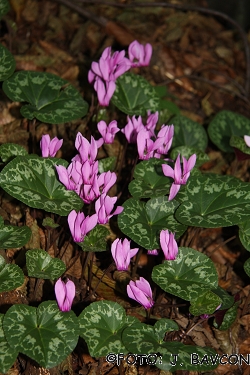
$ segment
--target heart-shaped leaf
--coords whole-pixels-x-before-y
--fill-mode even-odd
[[[205,291],[205,292],[201,294],[196,298],[192,300],[191,301],[191,305],[189,309],[190,313],[195,316],[197,316],[205,314],[213,314],[221,303],[221,299],[216,294],[211,291]]]
[[[242,115],[229,111],[224,110],[216,114],[216,115],[210,123],[208,127],[208,134],[212,142],[221,150],[225,152],[233,152],[233,148],[230,145],[230,139],[233,134],[240,137],[250,134],[250,120]]]
[[[240,224],[239,227],[239,237],[242,244],[245,248],[246,250],[250,251],[250,222],[248,218],[247,220]]]
[[[163,264],[158,265],[153,268],[152,276],[152,280],[165,291],[188,301],[194,300],[198,298],[200,294],[202,294],[206,291],[216,288],[218,284],[218,276],[213,262],[205,255],[191,248],[180,247],[176,259],[171,261],[164,261]]]
[[[105,227],[101,225],[98,225],[92,229],[84,239],[84,241],[78,244],[82,249],[83,251],[98,252],[106,251],[107,245],[107,237],[109,234],[109,230]]]
[[[250,277],[250,258],[246,260],[244,264],[244,269],[247,275]]]
[[[63,123],[77,119],[83,116],[87,113],[88,107],[87,103],[82,98],[79,92],[65,80],[55,75],[49,73],[32,71],[19,71],[14,74],[7,80],[3,84],[3,89],[6,95],[13,101],[26,102],[30,103],[21,107],[21,114],[25,117],[31,120],[35,118],[43,122],[54,124]]]
[[[215,351],[207,347],[203,348],[196,346],[185,345],[182,343],[173,341],[171,342],[163,342],[164,335],[159,341],[157,322],[154,327],[141,323],[136,323],[124,329],[122,335],[122,339],[127,349],[131,353],[145,354],[148,355],[144,364],[148,364],[149,360],[152,364],[152,359],[155,360],[154,364],[159,368],[166,371],[171,370],[171,371],[178,370],[208,370],[217,367],[216,360],[212,363],[209,356],[216,356]],[[204,363],[200,362],[205,355],[208,357],[208,361]],[[196,355],[196,363],[192,363],[192,355]],[[169,330],[168,323],[167,322],[165,332]],[[161,327],[161,331],[163,334],[163,327]],[[164,324],[164,322],[159,324]]]
[[[21,247],[27,243],[30,239],[32,233],[29,227],[25,226],[21,227],[12,226],[4,225],[1,227],[0,236],[0,248],[2,249],[17,248]]]
[[[40,304],[37,308],[25,305],[19,304],[11,306],[5,315],[3,323],[4,334],[9,344],[14,351],[18,351],[28,356],[36,361],[41,366],[47,368],[53,367],[61,363],[74,349],[78,341],[79,329],[77,319],[73,311],[65,312],[60,312],[56,303],[57,302],[47,301]]]
[[[234,297],[229,295],[224,289],[219,286],[215,289],[212,289],[211,291],[220,297],[220,298],[222,302],[220,308],[221,310],[228,309],[234,304]]]
[[[190,156],[194,154],[196,154],[196,160],[195,167],[199,167],[205,163],[210,160],[208,155],[202,151],[192,147],[186,146],[178,146],[172,150],[170,154],[170,158],[175,160],[178,156],[178,154],[185,157],[187,159],[189,159]]]
[[[22,285],[24,281],[24,275],[20,267],[15,264],[7,264],[2,256],[0,256],[0,293],[8,291],[13,290]]]
[[[0,0],[0,18],[2,18],[5,14],[9,12],[10,8],[10,5],[8,0]]]
[[[101,173],[109,171],[114,171],[115,166],[116,162],[116,158],[115,156],[111,156],[111,157],[104,158],[100,160],[98,160],[98,169],[99,173]]]
[[[199,150],[203,151],[206,149],[208,140],[206,132],[202,126],[198,123],[192,120],[187,117],[180,115],[176,115],[172,120],[174,127],[174,136],[172,144],[172,148],[180,146],[185,146],[192,147]]]
[[[28,153],[26,149],[20,145],[12,143],[6,143],[0,146],[0,156],[3,162],[7,162],[14,158],[14,157],[23,155],[27,155]]]
[[[0,314],[0,372],[5,374],[8,371],[15,361],[17,357],[18,353],[18,351],[13,349],[8,343],[5,337],[2,324],[4,316],[4,314]]]
[[[217,321],[216,323],[216,318],[213,324],[216,327],[214,328],[218,328],[221,330],[225,330],[229,329],[234,322],[237,316],[238,308],[238,304],[236,303],[226,312],[223,318],[223,321],[221,325],[218,325]]]
[[[66,271],[66,267],[63,261],[57,258],[53,258],[45,251],[41,249],[33,249],[26,252],[26,263],[29,277],[32,277],[44,279],[49,279],[53,280],[58,278]]]
[[[149,109],[152,112],[156,112],[159,108],[160,97],[156,93],[154,88],[146,79],[141,76],[130,73],[125,73],[116,80],[116,89],[114,94],[112,97],[112,103],[123,112],[129,115],[145,115]]]
[[[174,321],[170,319],[162,318],[155,323],[154,328],[154,334],[157,339],[159,343],[162,343],[165,337],[166,332],[175,331],[179,330],[179,328],[178,324]]]
[[[56,213],[62,216],[66,216],[74,209],[78,211],[83,205],[82,201],[74,191],[67,190],[59,181],[56,173],[55,165],[62,165],[67,166],[68,163],[63,159],[51,158],[44,158],[33,155],[28,155],[24,156],[18,156],[6,165],[0,174],[0,185],[7,193],[33,208],[43,209],[48,212]]]
[[[243,222],[249,218],[250,212],[250,184],[242,181],[234,177],[209,174],[205,174],[197,177],[190,177],[186,186],[185,192],[187,199],[177,208],[175,215],[177,220],[186,225],[208,228],[212,228],[230,226]]]
[[[10,77],[14,72],[16,64],[13,56],[7,48],[0,44],[0,81],[3,81]],[[1,17],[2,10],[1,7],[1,1],[0,3],[0,19]]]
[[[112,351],[114,353],[127,352],[122,342],[121,337],[122,332],[125,327],[137,321],[137,319],[132,317],[127,317],[122,306],[117,303],[109,301],[100,301],[94,302],[89,306],[85,308],[78,318],[80,329],[80,336],[84,338],[87,343],[90,355],[94,357],[98,357],[105,356]]]
[[[237,135],[232,135],[230,139],[230,146],[239,150],[243,153],[247,155],[250,155],[250,149],[245,142],[245,140],[241,137],[235,136]]]
[[[135,167],[134,176],[135,180],[130,183],[128,188],[131,194],[135,198],[146,198],[153,197],[162,196],[169,193],[171,183],[169,178],[164,175],[162,169],[162,165],[166,163],[165,161],[153,158],[148,159],[141,162]]]
[[[118,225],[121,231],[139,245],[147,249],[155,249],[159,248],[159,234],[162,229],[168,229],[172,232],[176,232],[176,237],[178,237],[184,233],[186,229],[186,226],[181,224],[175,220],[174,213],[179,204],[177,201],[168,201],[168,197],[157,197],[151,199],[146,203],[133,198],[129,199],[123,204],[124,210],[118,217]]]

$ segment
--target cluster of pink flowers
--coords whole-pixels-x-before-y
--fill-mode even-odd
[[[92,62],[91,69],[88,74],[88,78],[89,82],[94,84],[94,88],[97,93],[99,103],[103,106],[108,106],[116,88],[116,79],[126,72],[132,67],[136,67],[145,66],[149,65],[152,53],[152,47],[149,43],[144,46],[137,42],[139,41],[135,41],[130,44],[128,51],[129,58],[125,58],[125,52],[124,50],[120,52],[117,51],[112,54],[111,47],[107,47],[103,52],[99,61],[100,62]]]
[[[132,120],[128,115],[126,126],[121,130],[124,134],[126,138],[129,143],[137,143],[137,148],[140,160],[147,160],[153,157],[158,158],[162,155],[166,155],[171,147],[174,134],[174,125],[163,125],[157,135],[155,133],[155,128],[158,121],[158,112],[151,114],[148,110],[148,115],[145,126],[143,123],[141,115],[137,117],[133,115]]]

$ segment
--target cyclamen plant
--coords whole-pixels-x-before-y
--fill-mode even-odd
[[[77,153],[70,162],[54,157],[60,148],[63,154],[63,141],[45,134],[40,142],[42,156],[30,155],[20,145],[6,144],[0,145],[0,155],[5,166],[0,173],[0,186],[7,193],[29,207],[43,212],[47,216],[40,225],[47,232],[46,245],[43,249],[30,248],[31,229],[27,226],[8,226],[0,218],[0,247],[4,250],[26,246],[26,267],[11,259],[0,257],[0,292],[4,293],[23,287],[25,271],[29,283],[35,279],[36,283],[33,294],[28,296],[26,304],[14,304],[0,314],[0,372],[6,373],[21,352],[36,361],[40,367],[50,368],[57,366],[71,354],[78,342],[79,335],[85,340],[91,357],[108,357],[108,353],[160,353],[154,363],[159,369],[209,371],[218,365],[215,350],[164,339],[168,331],[178,331],[179,327],[170,314],[162,316],[162,295],[170,300],[175,296],[186,303],[186,315],[193,318],[193,327],[214,315],[213,325],[220,329],[228,329],[236,317],[238,304],[235,298],[218,286],[218,276],[213,262],[206,254],[189,247],[184,235],[188,228],[193,235],[192,228],[215,228],[238,225],[240,242],[250,251],[249,221],[250,213],[250,184],[228,175],[204,174],[198,168],[206,159],[207,134],[201,126],[178,114],[167,125],[158,120],[169,104],[148,81],[139,75],[127,71],[135,67],[148,66],[153,51],[150,44],[143,45],[135,40],[128,48],[128,58],[125,51],[111,53],[111,47],[105,48],[99,61],[92,63],[88,78],[97,94],[99,105],[108,106],[110,102],[127,116],[127,124],[122,128],[119,120],[110,119],[109,125],[102,119],[95,125],[102,137],[97,139],[92,135],[89,140],[81,133],[76,133],[75,146]],[[30,121],[36,120],[54,124],[61,124],[86,115],[88,106],[76,89],[64,80],[49,73],[23,71],[14,73],[15,65],[13,56],[7,51],[7,63],[1,60],[3,89],[10,100],[29,103],[22,106],[20,113]],[[242,153],[249,154],[250,121],[239,117],[227,111],[222,111],[208,126],[209,137],[221,150],[231,152],[238,147]],[[98,150],[105,144],[112,144],[119,131],[121,142],[126,145],[121,161],[129,160],[131,168],[130,182],[122,176],[123,163],[115,169],[112,158],[98,159]],[[140,320],[136,319],[117,302],[108,300],[101,294],[107,287],[114,300],[117,291],[129,303],[135,307]],[[82,262],[82,274],[87,286],[84,297],[69,270],[76,260]],[[76,254],[68,263],[63,261],[64,246],[53,253],[50,250],[58,247],[60,235],[75,247]],[[155,265],[146,271],[147,279],[142,276],[138,264],[143,253],[149,257],[154,255]],[[106,252],[110,265],[107,270],[98,269],[93,253]],[[48,300],[46,291],[42,291],[40,285],[46,278],[54,288],[53,300]],[[230,122],[231,139],[229,144],[222,136],[226,117]],[[125,272],[129,280],[125,286],[119,277],[114,281],[116,270]],[[208,359],[194,364],[189,360],[192,352],[202,359],[206,355]],[[82,308],[82,302],[92,300],[97,295],[102,299]],[[110,221],[118,223],[119,231],[110,232]],[[131,196],[118,187],[122,178]],[[250,277],[250,261],[245,262],[245,271]],[[157,320],[153,327],[144,316]],[[173,369],[173,352],[179,355]],[[66,225],[59,219],[62,215],[67,217]],[[41,302],[36,308],[32,303],[40,298]],[[21,82],[28,83],[24,90]],[[39,289],[42,297],[35,295]],[[111,277],[106,275],[105,271],[111,272]],[[106,287],[99,291],[100,284]],[[117,193],[111,191],[115,185]],[[1,45],[0,50],[7,50]]]

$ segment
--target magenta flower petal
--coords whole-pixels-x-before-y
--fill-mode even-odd
[[[154,302],[152,298],[152,291],[150,285],[147,280],[146,280],[142,277],[140,277],[140,279],[134,282],[135,281],[130,281],[130,282],[127,286],[127,292],[129,297],[137,301],[147,309],[151,308],[154,304]]]
[[[64,312],[66,312],[70,311],[75,295],[75,287],[74,283],[70,280],[68,280],[65,284],[60,277],[55,284],[55,293],[58,305],[60,310]]]
[[[179,191],[181,186],[182,185],[178,184],[172,183],[170,190],[169,196],[168,200],[170,201],[175,198],[175,197]]]
[[[246,135],[244,135],[244,140],[247,146],[250,147],[250,136]]]

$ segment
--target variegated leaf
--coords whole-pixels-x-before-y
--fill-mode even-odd
[[[32,233],[30,228],[26,226],[20,227],[14,226],[4,225],[1,227],[0,234],[0,248],[3,249],[17,248],[21,247],[27,243],[30,239]]]
[[[54,158],[44,158],[33,155],[28,155],[26,156],[18,156],[7,164],[0,174],[0,185],[7,193],[33,208],[43,209],[48,212],[56,213],[62,216],[68,215],[73,209],[78,210],[82,207],[83,203],[77,194],[73,191],[68,190],[59,182],[56,170],[55,165],[62,165],[67,166],[67,162],[65,160]]]
[[[196,298],[191,300],[191,305],[189,309],[190,313],[195,316],[197,316],[205,314],[213,314],[221,303],[222,302],[220,298],[216,294],[209,290],[202,293]]]
[[[9,50],[2,45],[0,43],[0,81],[3,81],[10,77],[14,72],[16,65],[15,60],[13,56]],[[1,17],[2,12],[1,3],[3,1],[0,1],[0,19]]]
[[[168,201],[168,197],[157,197],[151,199],[147,202],[142,202],[134,198],[129,199],[123,204],[124,210],[118,217],[118,225],[121,231],[142,247],[148,249],[155,249],[159,248],[159,234],[162,229],[168,229],[172,232],[176,232],[176,237],[178,237],[184,233],[186,229],[186,226],[179,223],[174,217],[174,213],[179,204],[177,201]]]
[[[5,337],[2,324],[4,316],[4,314],[0,314],[0,372],[5,374],[10,368],[12,366],[16,359],[18,354],[18,350],[16,350],[12,347],[10,346]]]
[[[242,137],[250,134],[250,120],[242,115],[227,110],[223,110],[216,114],[216,115],[210,123],[208,127],[208,134],[212,142],[221,150],[225,152],[233,152],[233,148],[230,145],[230,139],[233,135],[237,136]]]
[[[41,366],[47,368],[53,367],[61,363],[74,349],[78,341],[79,328],[77,319],[73,311],[65,312],[61,312],[58,308],[56,302],[51,301],[47,301],[40,304],[37,308],[30,306],[19,304],[11,306],[5,315],[3,323],[4,334],[9,344],[14,351],[18,351],[28,356],[37,362]]]
[[[149,109],[152,113],[159,109],[160,98],[156,93],[154,88],[146,79],[141,76],[130,73],[125,73],[119,77],[116,81],[116,89],[114,94],[112,97],[112,103],[123,112],[129,115],[145,115]]]
[[[105,356],[111,352],[114,353],[127,352],[122,342],[121,337],[122,332],[125,327],[138,320],[135,318],[126,316],[125,311],[122,306],[117,303],[110,301],[97,301],[99,302],[94,302],[89,306],[85,308],[78,318],[80,329],[80,336],[84,338],[87,343],[90,356],[97,357]]]
[[[24,280],[24,275],[21,269],[18,265],[14,264],[7,264],[2,256],[0,256],[0,293],[13,290],[17,288],[23,284]]]
[[[198,123],[182,115],[176,115],[171,121],[174,126],[174,136],[172,146],[172,148],[183,146],[193,147],[194,148],[203,151],[206,149],[208,140],[206,132],[202,126]]]
[[[250,184],[231,176],[210,174],[206,174],[196,177],[190,177],[186,186],[185,194],[187,199],[177,208],[175,215],[177,220],[186,225],[199,227],[212,228],[230,226],[238,224],[248,219],[250,214]]]
[[[85,115],[88,109],[88,105],[82,98],[79,92],[65,80],[55,75],[50,73],[31,71],[19,71],[14,74],[7,80],[3,84],[3,89],[6,95],[13,101],[26,102],[30,103],[21,107],[21,114],[25,117],[31,120],[35,118],[43,122],[54,124],[63,123],[77,119]]]
[[[3,162],[7,162],[14,158],[15,157],[21,155],[27,155],[28,153],[26,149],[20,145],[12,143],[5,143],[0,146],[0,156]]]
[[[58,278],[66,271],[66,267],[63,261],[57,258],[53,258],[45,251],[41,249],[33,249],[26,252],[26,263],[29,277],[32,277],[45,279],[49,279],[53,280]]]
[[[135,167],[134,176],[135,179],[129,184],[129,190],[132,196],[139,199],[142,198],[156,197],[165,195],[169,193],[171,182],[169,178],[164,175],[162,169],[162,165],[167,163],[166,161],[153,158],[148,159],[141,162]]]
[[[213,262],[205,255],[191,248],[181,247],[180,246],[176,260],[166,261],[162,264],[155,266],[152,273],[152,280],[165,291],[188,301],[194,300],[198,298],[200,294],[210,290],[216,288],[218,284],[218,276]]]

